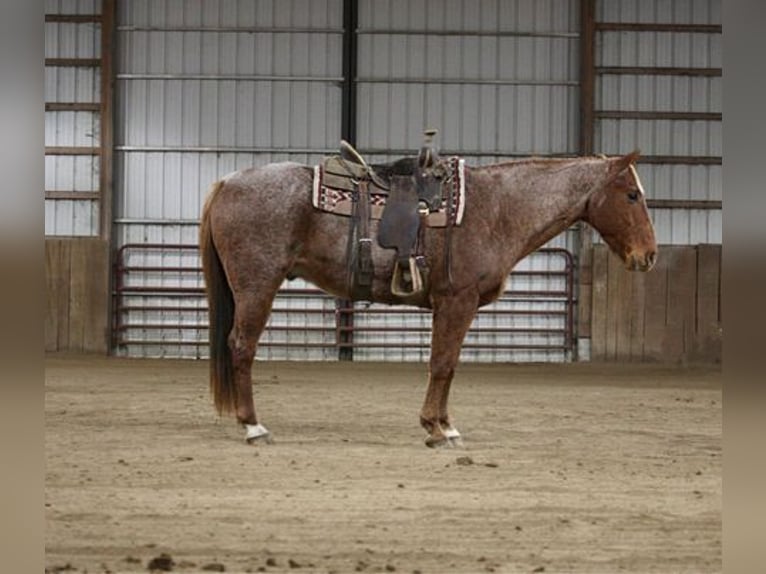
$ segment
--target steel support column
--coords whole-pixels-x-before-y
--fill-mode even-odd
[[[357,93],[358,21],[358,0],[343,0],[343,41],[342,60],[343,78],[341,100],[341,137],[356,146]],[[353,361],[353,313],[345,313],[341,311],[353,306],[353,301],[337,300],[336,305],[338,310],[336,318],[341,345],[338,351],[338,360]]]
[[[585,156],[594,154],[594,130],[595,58],[595,0],[580,0],[580,24],[581,28],[580,45],[580,127],[579,154]],[[575,361],[580,359],[577,340],[590,338],[590,326],[592,283],[592,229],[584,222],[579,224],[579,242],[577,252],[577,302],[578,316],[575,336],[574,355]]]

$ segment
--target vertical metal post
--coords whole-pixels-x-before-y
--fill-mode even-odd
[[[356,145],[357,91],[357,67],[358,45],[357,39],[358,17],[358,0],[343,0],[343,46],[342,57],[343,81],[341,99],[341,137],[353,145]],[[353,313],[345,312],[340,312],[335,314],[338,322],[339,342],[344,344],[339,348],[338,357],[341,361],[353,361],[353,347],[349,344],[353,343]],[[337,309],[347,309],[353,307],[353,302],[344,300],[336,300]]]
[[[595,0],[581,0],[580,10],[581,14],[580,59],[580,130],[579,151],[581,155],[592,155],[594,150],[594,103],[595,81]]]
[[[112,223],[112,203],[113,179],[112,175],[113,155],[113,103],[114,73],[113,69],[115,0],[102,0],[101,13],[100,75],[100,152],[99,159],[100,217],[99,234],[102,239],[109,241],[111,237]]]
[[[594,104],[595,82],[595,0],[580,0],[580,23],[581,27],[580,46],[580,125],[579,154],[585,156],[594,154]],[[574,349],[574,360],[581,359],[579,352],[579,341],[589,339],[591,335],[592,257],[592,231],[586,223],[581,222],[578,231],[579,239],[577,251],[578,291],[578,318]]]
[[[343,0],[343,41],[342,60],[343,80],[341,100],[342,111],[341,122],[341,137],[353,145],[356,145],[357,85],[357,69],[358,45],[357,38],[358,16],[358,0]]]
[[[113,176],[114,130],[114,86],[115,24],[116,0],[102,0],[101,4],[100,85],[100,107],[99,122],[100,126],[99,187],[100,196],[99,207],[99,236],[107,245],[107,268],[102,272],[106,274],[106,284],[110,294],[114,286],[112,270],[113,252],[113,197],[114,193]],[[112,315],[115,311],[113,297],[107,297],[107,326],[104,334],[108,355],[114,348],[114,321]]]

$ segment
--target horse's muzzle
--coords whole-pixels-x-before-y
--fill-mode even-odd
[[[629,270],[646,272],[652,269],[656,263],[657,255],[656,251],[650,251],[641,255],[633,253],[626,257],[626,266]]]

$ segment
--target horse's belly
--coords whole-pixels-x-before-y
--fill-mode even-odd
[[[349,233],[349,219],[344,217],[315,213],[315,224],[302,243],[299,252],[289,272],[289,276],[302,278],[334,296],[346,299],[351,299],[348,237]],[[393,273],[395,250],[381,248],[374,239],[377,233],[377,222],[371,226],[370,233],[372,239],[372,261],[374,273],[372,289],[372,301],[389,304],[405,304],[392,294],[390,285]],[[408,301],[407,303],[427,307],[427,296],[422,303],[418,301]]]

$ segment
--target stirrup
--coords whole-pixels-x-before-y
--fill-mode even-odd
[[[424,287],[421,273],[415,258],[411,256],[408,260],[408,269],[403,270],[399,261],[396,261],[393,275],[391,283],[391,291],[395,296],[402,297],[410,296],[418,293],[422,291]],[[409,280],[405,279],[405,274],[409,274]]]

